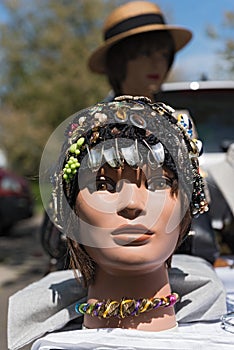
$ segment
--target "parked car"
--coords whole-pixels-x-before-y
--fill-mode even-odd
[[[201,163],[206,169],[212,164],[220,161],[224,159],[227,148],[230,143],[234,141],[234,110],[233,106],[234,96],[234,81],[196,81],[194,82],[187,82],[165,83],[162,87],[162,92],[157,95],[157,100],[168,104],[174,108],[180,110],[187,110],[193,119],[195,123],[199,136],[203,143],[204,153],[201,159]]]
[[[33,214],[33,201],[32,196],[28,182],[22,177],[5,168],[0,168],[0,233],[5,233],[9,231],[12,226],[16,224],[19,220],[30,218]]]
[[[5,168],[9,165],[8,164],[6,153],[3,149],[0,148],[0,168]]]
[[[206,177],[206,181],[209,191],[211,200],[209,214],[211,221],[212,228],[218,232],[221,239],[229,248],[231,253],[234,254],[234,189],[233,185],[234,163],[233,155],[232,151],[233,147],[228,148],[234,141],[234,110],[233,106],[234,100],[234,81],[197,81],[189,82],[165,83],[162,88],[162,92],[157,95],[157,100],[169,105],[178,110],[185,110],[189,112],[195,124],[199,137],[203,143],[203,154],[200,158],[200,165]],[[228,157],[226,152],[229,148]]]

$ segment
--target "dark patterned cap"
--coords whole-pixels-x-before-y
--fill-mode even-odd
[[[53,185],[53,196],[54,204],[53,219],[60,227],[64,216],[64,207],[68,204],[69,209],[73,208],[80,184],[78,178],[79,173],[81,169],[89,169],[93,172],[97,172],[104,163],[108,163],[113,168],[123,167],[125,163],[135,168],[147,163],[153,170],[164,166],[173,171],[178,180],[179,188],[185,192],[190,203],[191,215],[196,217],[209,209],[205,197],[203,179],[199,172],[199,165],[198,158],[202,149],[202,143],[193,137],[192,122],[186,114],[180,114],[176,116],[172,108],[162,103],[152,103],[147,97],[119,96],[113,102],[99,103],[83,110],[74,115],[65,132],[65,139],[55,173],[51,177]]]

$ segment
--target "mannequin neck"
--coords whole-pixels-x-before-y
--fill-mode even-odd
[[[99,268],[97,270],[95,282],[88,288],[88,302],[93,303],[98,300],[100,301],[110,299],[120,301],[123,297],[127,297],[133,299],[159,297],[164,297],[172,293],[169,283],[167,269],[164,265],[157,269],[148,273],[139,275],[130,273],[122,275],[117,275],[111,274]],[[175,327],[176,323],[174,307],[168,307],[164,308],[160,308],[149,311],[136,316],[129,316],[125,318],[109,317],[111,318],[103,319],[86,315],[84,317],[84,325],[88,328],[121,328],[154,331],[159,331],[169,329]]]

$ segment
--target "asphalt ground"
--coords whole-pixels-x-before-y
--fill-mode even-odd
[[[40,242],[40,233],[39,229],[42,221],[42,216],[38,215],[26,220],[22,221],[15,226],[10,233],[0,236],[0,305],[1,309],[0,316],[0,350],[7,350],[7,316],[9,296],[33,282],[43,277],[47,272],[49,264],[49,257],[44,252]]]

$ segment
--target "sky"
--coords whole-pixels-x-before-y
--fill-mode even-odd
[[[179,68],[183,67],[183,80],[187,80],[191,81],[198,80],[204,73],[209,79],[218,80],[228,79],[228,76],[223,73],[220,69],[217,69],[217,65],[221,65],[226,64],[221,61],[217,51],[222,48],[223,42],[210,39],[206,34],[207,25],[214,26],[216,30],[218,29],[220,35],[224,35],[229,34],[223,31],[222,25],[225,11],[230,11],[234,12],[234,0],[151,0],[159,5],[162,10],[163,11],[168,24],[179,25],[183,26],[189,29],[193,32],[193,38],[187,46],[177,53],[173,68]],[[234,30],[232,30],[232,38],[234,38]]]
[[[193,37],[187,46],[177,53],[173,67],[177,71],[181,71],[181,78],[177,76],[177,80],[186,80],[191,81],[198,80],[203,74],[207,76],[208,79],[215,80],[222,80],[230,78],[220,69],[216,66],[225,65],[225,62],[222,62],[217,52],[223,47],[223,41],[211,40],[206,34],[206,30],[207,26],[214,26],[221,36],[228,34],[234,38],[234,28],[231,34],[227,33],[222,25],[225,11],[230,11],[234,12],[234,0],[148,0],[158,4],[164,13],[167,23],[175,25],[183,26],[189,29],[193,32]],[[0,0],[0,16],[3,20],[4,14],[1,4],[2,0]],[[36,2],[41,0],[32,0]]]

